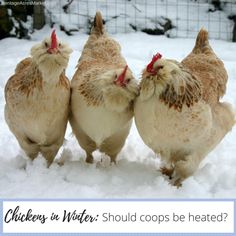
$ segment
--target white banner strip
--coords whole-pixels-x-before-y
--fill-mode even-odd
[[[3,201],[2,223],[3,227],[3,233],[234,233],[234,201],[117,201],[113,201]]]

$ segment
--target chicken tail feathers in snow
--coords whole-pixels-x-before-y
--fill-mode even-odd
[[[192,52],[196,54],[204,53],[206,54],[214,52],[212,50],[212,49],[209,44],[208,37],[208,33],[203,27],[199,32],[196,40],[195,47],[194,47]]]
[[[98,35],[103,35],[104,31],[103,20],[101,13],[98,11],[97,11],[95,16],[94,19],[93,28],[91,33],[94,33]]]

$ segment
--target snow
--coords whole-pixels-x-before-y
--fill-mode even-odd
[[[71,133],[71,129],[69,125],[66,134],[66,141],[56,157],[66,160],[63,166],[54,163],[47,169],[45,159],[40,155],[31,163],[20,148],[15,138],[6,125],[4,118],[4,87],[9,77],[13,74],[17,62],[29,55],[30,48],[50,34],[51,29],[46,28],[33,34],[31,41],[8,38],[0,41],[0,56],[1,60],[0,69],[0,175],[0,198],[234,198],[236,194],[236,147],[235,143],[236,137],[236,129],[234,128],[217,147],[202,163],[198,171],[191,177],[184,181],[183,186],[179,189],[169,184],[167,179],[158,171],[160,160],[142,141],[134,124],[125,145],[118,157],[118,163],[114,165],[109,165],[108,157],[96,151],[94,164],[85,164],[85,153],[79,146],[75,138]],[[137,79],[139,79],[141,71],[153,55],[158,51],[166,58],[183,59],[191,50],[194,44],[194,39],[169,39],[163,36],[150,36],[143,33],[114,34],[113,36],[121,45],[123,54]],[[236,53],[236,44],[224,41],[210,40],[211,44],[218,56],[224,61],[229,77],[227,92],[223,100],[232,103],[236,108]],[[61,40],[68,42],[74,51],[71,56],[66,75],[71,79],[75,71],[75,67],[88,36],[80,33],[70,37],[57,30],[58,36]]]

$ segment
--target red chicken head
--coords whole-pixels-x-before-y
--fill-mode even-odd
[[[129,82],[130,79],[125,79],[127,70],[128,69],[128,65],[127,64],[122,72],[114,82],[115,84],[121,86],[121,87],[125,87]]]
[[[157,73],[157,72],[153,67],[155,62],[163,57],[162,56],[160,53],[157,53],[157,54],[153,56],[152,61],[147,65],[146,70],[146,71],[152,75],[156,75]]]

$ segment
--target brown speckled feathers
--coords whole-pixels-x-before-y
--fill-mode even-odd
[[[216,104],[219,100],[225,93],[226,89],[226,85],[228,76],[223,63],[215,54],[209,44],[208,39],[208,33],[203,28],[199,33],[199,34],[196,40],[196,44],[194,48],[190,54],[181,62],[201,83],[203,88],[203,98],[207,103],[212,104]]]
[[[15,73],[8,81],[5,88],[6,102],[7,100],[10,95],[14,97],[15,93],[20,93],[28,97],[29,95],[33,93],[34,88],[37,87],[42,90],[42,76],[39,70],[38,69],[36,64],[32,65],[32,60],[30,57],[23,60],[19,63],[18,64],[15,70]]]
[[[73,78],[72,83],[72,87],[76,82],[77,87],[81,92],[88,104],[98,105],[103,101],[102,96],[96,92],[93,84],[88,82],[96,79],[98,75],[102,74],[110,70],[123,67],[127,64],[123,56],[122,58],[120,45],[113,39],[107,36],[106,32],[104,32],[102,21],[102,18],[97,15],[98,19],[94,21],[97,22],[98,26],[93,28],[90,36],[87,42],[84,47],[82,54],[79,60],[79,64],[77,66],[77,70]],[[90,92],[93,91],[93,93]]]
[[[173,86],[168,84],[164,92],[161,93],[159,99],[169,106],[169,108],[173,108],[172,107],[178,111],[182,111],[182,108],[185,103],[187,106],[188,107],[193,106],[193,104],[197,102],[201,99],[202,91],[200,85],[196,79],[192,79],[191,82],[193,83],[186,83],[186,86],[180,87],[181,91],[182,90],[178,95],[176,92]]]
[[[21,93],[23,95],[27,96],[27,97],[33,94],[34,88],[43,89],[43,82],[42,75],[38,68],[38,66],[31,60],[33,59],[29,57],[19,62],[15,70],[15,74],[9,79],[5,87],[5,93],[6,97],[5,98],[7,102],[7,100],[9,95],[13,96],[17,93]],[[60,76],[60,78],[57,85],[63,87],[69,91],[70,87],[69,81],[65,75],[64,71]]]

